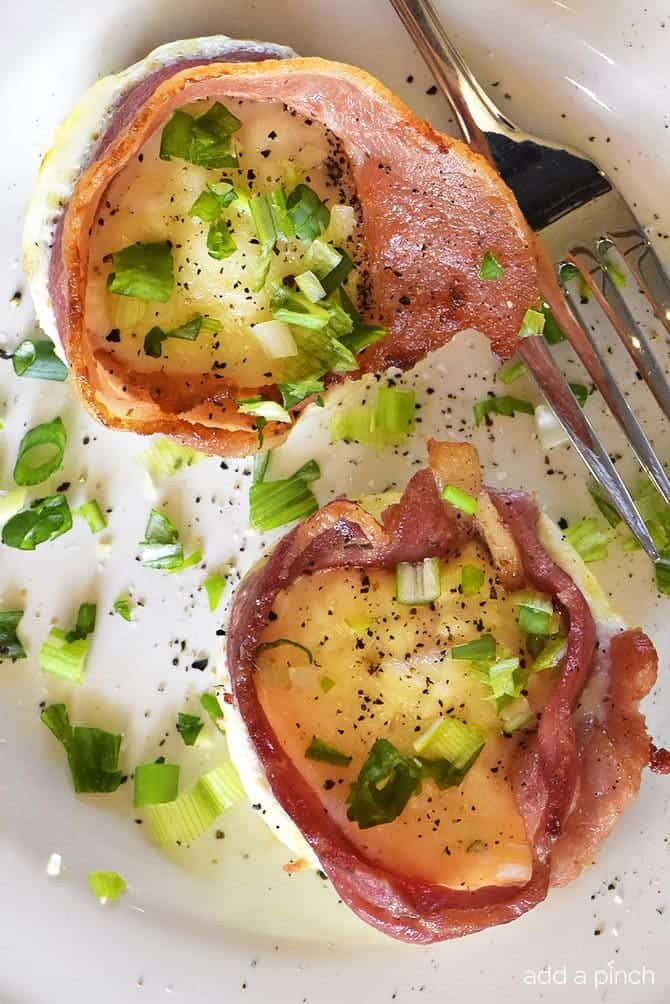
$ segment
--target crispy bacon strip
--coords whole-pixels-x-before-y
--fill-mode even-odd
[[[441,501],[432,472],[425,470],[413,476],[400,502],[384,513],[382,526],[354,503],[333,501],[286,536],[267,561],[244,581],[233,606],[227,649],[234,698],[273,793],[303,833],[342,898],[358,916],[385,933],[407,942],[426,943],[456,937],[515,919],[545,899],[549,885],[577,871],[607,833],[615,818],[637,789],[640,772],[649,755],[649,741],[636,705],[654,680],[653,646],[640,632],[628,632],[613,640],[610,653],[612,670],[608,710],[597,735],[608,740],[627,779],[627,786],[613,786],[608,800],[593,803],[593,777],[599,751],[581,726],[576,737],[572,715],[592,666],[596,641],[594,623],[586,600],[571,578],[551,560],[536,536],[537,507],[521,493],[490,494],[492,500],[519,548],[528,582],[554,596],[570,625],[568,650],[561,676],[543,713],[537,733],[520,752],[515,772],[515,793],[533,849],[535,866],[526,885],[461,890],[407,878],[368,860],[325,812],[318,796],[283,749],[259,700],[255,685],[255,650],[278,592],[302,573],[324,567],[385,566],[430,555],[447,555],[459,537],[458,526],[448,506]],[[580,843],[584,821],[590,819],[590,841]]]
[[[474,327],[487,334],[500,357],[511,355],[525,309],[538,298],[537,272],[531,235],[512,195],[491,166],[462,143],[440,134],[415,117],[401,101],[364,71],[319,59],[289,59],[242,63],[227,62],[173,67],[150,78],[120,105],[91,164],[81,175],[55,237],[49,286],[62,340],[83,401],[106,425],[145,433],[161,431],[209,452],[232,456],[252,452],[257,447],[252,418],[226,406],[226,397],[240,397],[242,388],[228,388],[221,379],[216,398],[204,377],[190,379],[190,400],[174,390],[181,378],[162,374],[159,387],[129,372],[114,372],[92,351],[86,325],[86,298],[90,226],[111,182],[179,106],[203,98],[281,101],[300,114],[322,122],[339,137],[348,156],[362,211],[367,251],[373,319],[388,327],[390,335],[361,354],[359,361],[363,373],[394,365],[406,369],[461,330]],[[496,282],[481,281],[478,274],[484,252],[491,247],[504,267],[504,276]],[[265,432],[266,446],[274,445],[287,435],[286,427],[270,422]],[[203,403],[212,418],[202,421]]]

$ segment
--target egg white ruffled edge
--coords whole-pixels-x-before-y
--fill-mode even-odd
[[[25,218],[23,238],[23,266],[40,328],[53,341],[59,355],[66,360],[49,291],[49,268],[54,232],[58,221],[71,196],[82,169],[93,146],[105,132],[120,99],[132,88],[158,69],[181,60],[197,58],[225,60],[227,54],[246,46],[262,47],[268,50],[269,58],[289,58],[297,55],[292,49],[282,45],[251,40],[237,40],[221,34],[167,43],[155,49],[144,58],[123,71],[100,79],[84,93],[57,131],[50,149],[44,156]]]
[[[235,706],[222,703],[229,753],[237,769],[250,803],[255,806],[261,817],[274,834],[292,853],[296,859],[305,861],[314,869],[320,868],[319,860],[299,829],[275,797],[266,778],[242,717]],[[587,599],[596,624],[598,639],[602,649],[606,651],[613,635],[625,629],[626,623],[612,607],[599,582],[553,521],[542,513],[538,522],[538,537],[553,560],[568,573]],[[230,689],[230,681],[225,670],[223,684],[226,689]]]

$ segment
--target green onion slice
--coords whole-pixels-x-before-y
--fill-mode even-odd
[[[233,133],[241,128],[242,122],[220,102],[215,102],[205,114],[196,118],[180,109],[175,112],[163,130],[161,139],[160,158],[166,160],[177,158],[210,169],[238,166],[238,162],[231,137]]]
[[[224,592],[226,584],[226,577],[220,574],[214,574],[205,579],[204,586],[206,592],[210,611],[214,612],[218,607]]]
[[[225,221],[222,219],[211,223],[208,229],[207,240],[207,249],[209,257],[218,260],[223,260],[231,256],[237,249],[237,245]]]
[[[415,391],[401,391],[391,388],[380,388],[375,405],[371,407],[360,406],[338,412],[331,423],[331,435],[334,440],[354,441],[377,446],[401,445],[415,429]]]
[[[171,476],[186,468],[191,467],[207,457],[204,453],[183,445],[171,439],[165,438],[155,438],[139,458],[151,477]]]
[[[79,726],[71,727],[66,705],[58,704],[46,708],[41,714],[41,719],[54,735],[63,745],[66,750],[74,788],[77,793],[106,793],[116,791],[122,780],[123,775],[118,769],[118,762],[121,740],[121,736],[101,729]]]
[[[482,567],[465,564],[461,571],[461,588],[463,596],[473,596],[479,593],[485,581],[485,572]]]
[[[294,407],[313,394],[320,394],[324,392],[324,384],[322,380],[314,377],[308,377],[303,380],[290,383],[284,383],[278,385],[285,409],[289,409]]]
[[[503,731],[506,735],[510,735],[519,730],[527,728],[536,723],[536,717],[526,697],[521,695],[504,706],[500,711],[500,716],[503,726]]]
[[[342,344],[346,346],[355,356],[362,352],[367,348],[377,343],[388,335],[388,330],[377,325],[371,324],[356,323],[351,333],[342,336]]]
[[[230,182],[222,182],[217,184],[208,184],[206,189],[201,192],[189,210],[189,215],[204,222],[211,223],[218,221],[223,210],[239,197],[237,193]]]
[[[177,718],[176,727],[183,741],[186,746],[192,746],[196,743],[204,724],[200,717],[195,715],[179,712]]]
[[[144,338],[144,353],[153,358],[160,358],[162,354],[162,344],[166,339],[173,338],[190,341],[195,341],[200,333],[204,319],[202,315],[195,315],[189,321],[178,327],[166,332],[158,326],[153,326]]]
[[[47,339],[37,339],[27,338],[22,341],[13,352],[12,359],[14,371],[17,376],[62,382],[66,380],[68,373],[68,368],[56,354],[53,342]]]
[[[293,224],[295,235],[306,242],[310,242],[317,238],[327,227],[330,220],[330,211],[313,190],[305,184],[299,184],[290,194],[287,201],[287,208],[288,214]]]
[[[567,653],[567,637],[558,637],[558,638],[548,641],[533,663],[532,668],[532,672],[537,672],[557,668],[565,657]]]
[[[91,643],[90,636],[95,629],[96,605],[88,603],[80,605],[75,628],[68,633],[56,627],[51,629],[47,638],[40,649],[39,658],[40,668],[44,671],[75,683],[81,683]]]
[[[348,767],[352,760],[351,756],[343,753],[333,746],[315,736],[313,736],[305,752],[305,758],[330,764],[336,766]]]
[[[166,515],[158,510],[152,509],[149,518],[145,532],[145,538],[139,545],[140,560],[145,567],[167,570],[182,568],[184,564],[183,546],[179,541],[179,532]]]
[[[91,532],[96,534],[107,527],[107,520],[98,503],[97,500],[89,500],[74,510],[74,515],[79,516],[84,519],[87,523]]]
[[[249,207],[257,238],[261,245],[267,247],[273,247],[277,237],[277,233],[270,202],[266,195],[258,194],[252,197],[249,201]]]
[[[543,301],[542,306],[542,312],[545,318],[545,324],[543,334],[545,341],[550,345],[558,344],[565,341],[565,336],[562,330],[558,324],[548,304]]]
[[[571,390],[581,407],[584,407],[589,395],[589,389],[583,384],[570,382],[569,386]]]
[[[608,553],[608,547],[612,537],[611,531],[604,530],[595,517],[588,517],[581,520],[567,528],[564,532],[565,537],[578,553],[584,562],[589,563],[605,559]]]
[[[18,636],[17,631],[20,622],[25,611],[20,611],[0,611],[0,660],[7,659],[16,659],[26,657],[26,653],[22,643]]]
[[[156,843],[162,846],[190,844],[206,832],[224,810],[245,799],[246,795],[234,765],[230,761],[201,776],[190,792],[181,795],[173,801],[157,805],[146,806],[146,816],[151,834]]]
[[[605,518],[611,527],[616,528],[621,522],[621,517],[603,490],[596,484],[589,485],[589,492],[595,504],[601,513]]]
[[[324,694],[326,694],[337,684],[332,678],[327,676],[320,677],[319,684],[321,689]]]
[[[543,334],[545,323],[545,318],[543,313],[533,309],[528,309],[523,318],[521,327],[517,335],[521,339],[528,337],[539,336]]]
[[[484,736],[478,727],[453,718],[438,718],[413,744],[416,752],[427,759],[446,760],[458,770],[472,763],[484,745]]]
[[[352,785],[347,800],[348,806],[347,819],[357,823],[360,829],[366,829],[393,821],[402,813],[411,797],[420,785],[423,770],[420,761],[415,758],[402,755],[393,744],[383,738],[377,738],[356,780]]]
[[[522,592],[511,595],[513,604],[518,607],[517,619],[520,628],[524,633],[542,637],[551,635],[556,633],[559,625],[558,616],[554,610],[552,598],[538,593]]]
[[[458,660],[480,661],[481,660],[495,660],[497,643],[495,638],[490,634],[484,634],[479,637],[467,643],[452,647],[451,652],[451,658]]]
[[[479,506],[477,498],[457,486],[447,485],[443,488],[442,497],[453,506],[469,515],[477,514]]]
[[[248,414],[262,418],[266,421],[272,421],[286,423],[291,423],[292,419],[288,411],[276,402],[271,400],[255,399],[248,400],[239,402],[238,409],[241,414]]]
[[[132,609],[130,597],[126,595],[127,596],[121,596],[113,603],[113,610],[128,622],[132,622]]]
[[[504,395],[500,396],[488,397],[474,404],[473,410],[476,426],[480,426],[489,415],[494,414],[513,418],[517,412],[534,415],[534,406],[526,400],[510,396]]]
[[[111,871],[93,871],[88,874],[88,879],[89,885],[94,896],[102,903],[113,902],[119,899],[127,890],[127,886],[125,881],[118,873]]]
[[[297,520],[305,518],[318,509],[318,502],[312,491],[308,488],[309,483],[320,478],[320,470],[315,461],[310,461],[289,478],[270,482],[266,481],[254,484],[250,487],[250,516],[252,524],[256,529],[264,532]]]
[[[38,545],[54,539],[70,530],[72,526],[72,515],[65,495],[58,494],[32,502],[30,508],[20,511],[5,524],[2,530],[2,540],[6,545],[24,550],[34,550]]]
[[[13,474],[16,484],[23,486],[30,486],[42,483],[46,480],[62,466],[67,438],[65,427],[59,416],[53,420],[36,426],[28,431],[21,440]]]
[[[314,660],[313,655],[310,649],[300,643],[288,638],[280,638],[268,642],[264,642],[259,644],[256,649],[256,654],[266,650],[270,650],[278,647],[287,646],[291,646],[303,652],[307,657],[310,665],[314,664]]]
[[[300,290],[312,303],[316,303],[326,297],[327,291],[315,274],[312,271],[308,270],[297,275],[295,279],[296,284]]]
[[[509,385],[517,380],[527,373],[527,368],[524,362],[519,359],[513,358],[503,365],[497,372],[497,379],[505,385]]]
[[[441,594],[441,571],[439,558],[432,557],[416,563],[401,562],[396,567],[396,598],[398,602],[407,605],[415,605],[431,603],[438,599]]]
[[[154,762],[138,765],[135,770],[134,781],[134,806],[138,807],[172,802],[177,798],[180,768],[175,764]]]
[[[286,194],[282,186],[278,186],[267,195],[277,236],[287,239],[295,235],[295,231],[293,222],[288,212]]]
[[[202,707],[206,711],[214,725],[221,731],[223,731],[223,713],[218,699],[215,694],[206,692],[201,695],[200,702]]]
[[[504,269],[496,257],[492,250],[487,250],[483,257],[479,272],[479,278],[488,281],[493,281],[501,279],[504,273]]]
[[[174,285],[172,246],[169,241],[153,243],[136,243],[112,254],[114,270],[108,277],[107,288],[110,293],[131,297],[149,302],[167,302],[173,293]]]
[[[605,269],[608,277],[616,288],[621,289],[627,284],[627,275],[615,261],[609,258],[605,258]]]

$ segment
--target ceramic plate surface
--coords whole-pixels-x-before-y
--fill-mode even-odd
[[[186,781],[224,755],[225,742],[213,736],[186,757],[173,731],[174,716],[215,680],[222,667],[223,630],[234,585],[260,554],[265,541],[247,529],[250,463],[210,460],[153,485],[135,459],[148,445],[139,437],[107,431],[86,418],[67,385],[18,380],[6,362],[0,367],[0,488],[9,486],[17,444],[27,427],[61,413],[69,431],[66,465],[53,484],[70,481],[72,501],[94,496],[112,511],[102,546],[81,520],[73,531],[33,554],[3,548],[0,554],[0,610],[25,606],[23,632],[30,658],[0,667],[0,1004],[114,1004],[223,1001],[341,1004],[342,1000],[447,1002],[609,1001],[618,1004],[660,1004],[669,1000],[669,781],[646,773],[639,801],[624,815],[596,862],[577,881],[513,924],[428,949],[388,941],[356,920],[317,874],[284,872],[289,855],[248,807],[234,809],[192,849],[166,858],[151,845],[134,818],[126,785],[113,796],[75,798],[60,751],[39,721],[39,701],[68,700],[75,720],[124,731],[127,764],[179,752]],[[9,349],[32,327],[30,298],[11,302],[24,287],[20,263],[22,219],[34,177],[59,121],[95,77],[123,68],[163,41],[216,33],[271,40],[368,68],[440,128],[450,128],[448,109],[385,0],[190,0],[121,0],[103,5],[64,0],[3,1],[0,41],[4,141],[0,158],[0,338]],[[478,0],[470,5],[441,0],[440,11],[486,86],[524,127],[584,148],[613,173],[668,261],[670,141],[667,58],[670,30],[667,4],[652,0],[641,10],[624,0],[593,4],[582,0]],[[593,514],[582,467],[570,447],[559,447],[546,459],[529,416],[498,420],[493,431],[472,429],[471,404],[494,386],[495,364],[482,337],[467,333],[401,379],[416,389],[422,421],[408,451],[367,454],[360,448],[329,444],[328,420],[338,402],[312,411],[274,460],[273,475],[292,471],[309,456],[321,460],[320,502],[340,492],[363,494],[402,485],[424,454],[422,434],[473,436],[492,485],[535,488],[553,519]],[[660,681],[645,705],[653,734],[668,741],[670,600],[658,601],[645,557],[613,546],[607,561],[592,567],[620,612],[655,638],[661,657]],[[165,502],[189,549],[202,540],[208,571],[228,570],[230,584],[216,616],[208,612],[202,566],[172,577],[142,568],[134,558],[150,506]],[[69,623],[84,599],[97,599],[99,619],[85,684],[73,694],[38,671],[36,654],[52,623]],[[670,459],[668,432],[619,349],[613,348],[614,366],[665,459]],[[93,869],[118,870],[130,889],[119,905],[101,908],[88,891],[85,875]],[[621,438],[593,395],[586,407],[629,476],[636,474]],[[126,589],[140,602],[132,625],[111,614],[113,600]],[[49,879],[45,867],[52,851],[62,855],[63,874]],[[563,345],[557,350],[572,378],[581,372]],[[343,392],[348,403],[361,399],[366,387],[351,385]],[[658,351],[668,358],[667,339],[658,337]]]

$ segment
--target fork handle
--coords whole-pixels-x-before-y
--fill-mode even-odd
[[[503,114],[482,88],[447,35],[431,3],[427,0],[389,0],[433,74],[438,85],[450,104],[466,142],[477,152],[493,160],[486,134],[490,133],[508,136],[517,132],[515,125]]]

